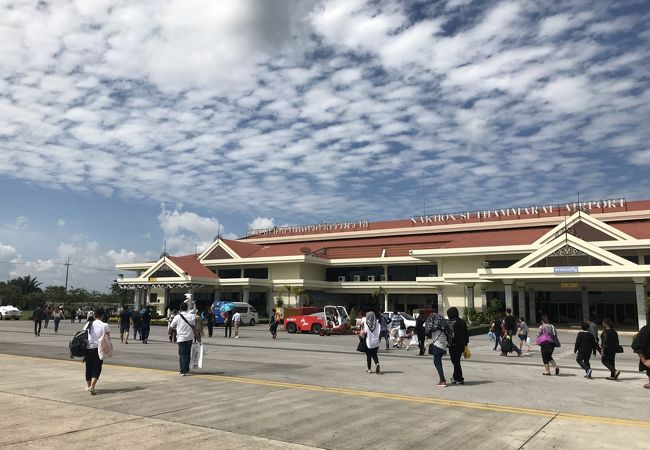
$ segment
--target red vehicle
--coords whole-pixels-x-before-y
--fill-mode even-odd
[[[304,315],[298,315],[285,317],[284,322],[285,329],[288,333],[307,332],[318,334],[325,330],[334,333],[338,332],[349,327],[349,316],[344,306],[325,306],[323,310],[312,314]]]

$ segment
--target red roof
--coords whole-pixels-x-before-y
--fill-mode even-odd
[[[188,255],[184,256],[170,256],[169,259],[191,277],[212,278],[218,278],[216,274],[204,266],[196,259],[195,255]]]

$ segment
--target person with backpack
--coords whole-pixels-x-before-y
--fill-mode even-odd
[[[645,371],[648,378],[648,383],[644,384],[642,388],[650,389],[650,327],[647,325],[641,328],[637,335],[633,338],[632,347],[633,351],[639,356],[639,371],[641,372]]]
[[[173,318],[169,328],[176,330],[178,348],[180,373],[181,376],[186,376],[190,371],[190,360],[192,344],[195,334],[195,330],[194,326],[195,322],[195,315],[188,312],[188,303],[181,303],[180,308],[180,312]]]
[[[589,328],[589,324],[585,322],[582,325],[582,331],[577,334],[574,350],[577,355],[576,360],[579,365],[585,372],[585,378],[592,379],[592,370],[590,364],[590,357],[596,355],[597,348],[597,344],[593,334],[590,333]]]
[[[104,317],[104,312],[101,308],[97,308],[93,315],[89,317],[84,329],[87,330],[87,339],[86,350],[84,356],[85,368],[86,390],[92,395],[96,395],[95,388],[96,384],[101,374],[103,362],[100,358],[98,350],[100,339],[105,335],[110,336],[110,326],[102,321]]]
[[[497,351],[497,349],[501,343],[501,339],[503,335],[503,324],[500,318],[497,315],[494,319],[490,329],[490,331],[494,333],[495,343],[493,351]]]
[[[622,352],[622,348],[620,345],[618,335],[614,328],[614,324],[612,320],[605,318],[602,323],[604,328],[604,330],[601,335],[601,362],[610,372],[610,376],[605,378],[608,380],[617,380],[620,374],[620,371],[616,370],[615,363],[616,353]]]
[[[447,352],[448,343],[454,335],[449,324],[439,313],[435,312],[429,315],[425,324],[425,332],[431,336],[431,343],[429,346],[429,353],[433,355],[433,364],[437,371],[439,378],[439,382],[435,385],[438,387],[447,387],[442,364],[442,358]]]
[[[451,381],[452,384],[464,385],[464,379],[460,361],[466,347],[469,343],[469,339],[466,322],[460,316],[457,307],[452,307],[447,310],[448,319],[452,322],[453,334],[449,347],[449,353],[451,361],[454,367],[453,375]]]
[[[145,308],[140,314],[141,322],[141,327],[140,331],[142,343],[147,345],[150,329],[151,313],[149,308]]]
[[[557,332],[554,326],[549,321],[547,316],[543,315],[541,319],[541,324],[538,330],[536,342],[541,348],[541,353],[545,371],[542,375],[551,376],[550,367],[552,365],[555,369],[555,375],[559,375],[560,369],[552,356],[557,343],[559,343],[557,336]]]

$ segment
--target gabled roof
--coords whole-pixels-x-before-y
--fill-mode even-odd
[[[198,256],[198,260],[228,259],[236,259],[248,257],[263,247],[262,245],[234,240],[229,240],[218,238],[204,251]]]
[[[566,233],[580,233],[583,240],[590,241],[601,241],[613,240],[624,241],[635,239],[622,231],[600,220],[599,220],[584,212],[576,212],[536,241],[535,244],[539,245],[543,245]]]
[[[170,256],[169,259],[177,266],[191,277],[196,278],[218,278],[216,274],[201,264],[201,262],[197,260],[195,255],[189,255],[185,256]]]

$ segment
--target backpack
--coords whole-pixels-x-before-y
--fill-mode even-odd
[[[70,359],[77,357],[84,357],[85,355],[87,344],[88,344],[87,329],[85,329],[75,333],[75,334],[71,339],[69,343],[70,355]]]
[[[453,330],[453,323],[438,314],[432,314],[427,317],[425,324],[425,333],[430,336],[433,331],[441,331],[445,334],[447,341],[448,346],[451,345],[452,340],[454,335]]]

